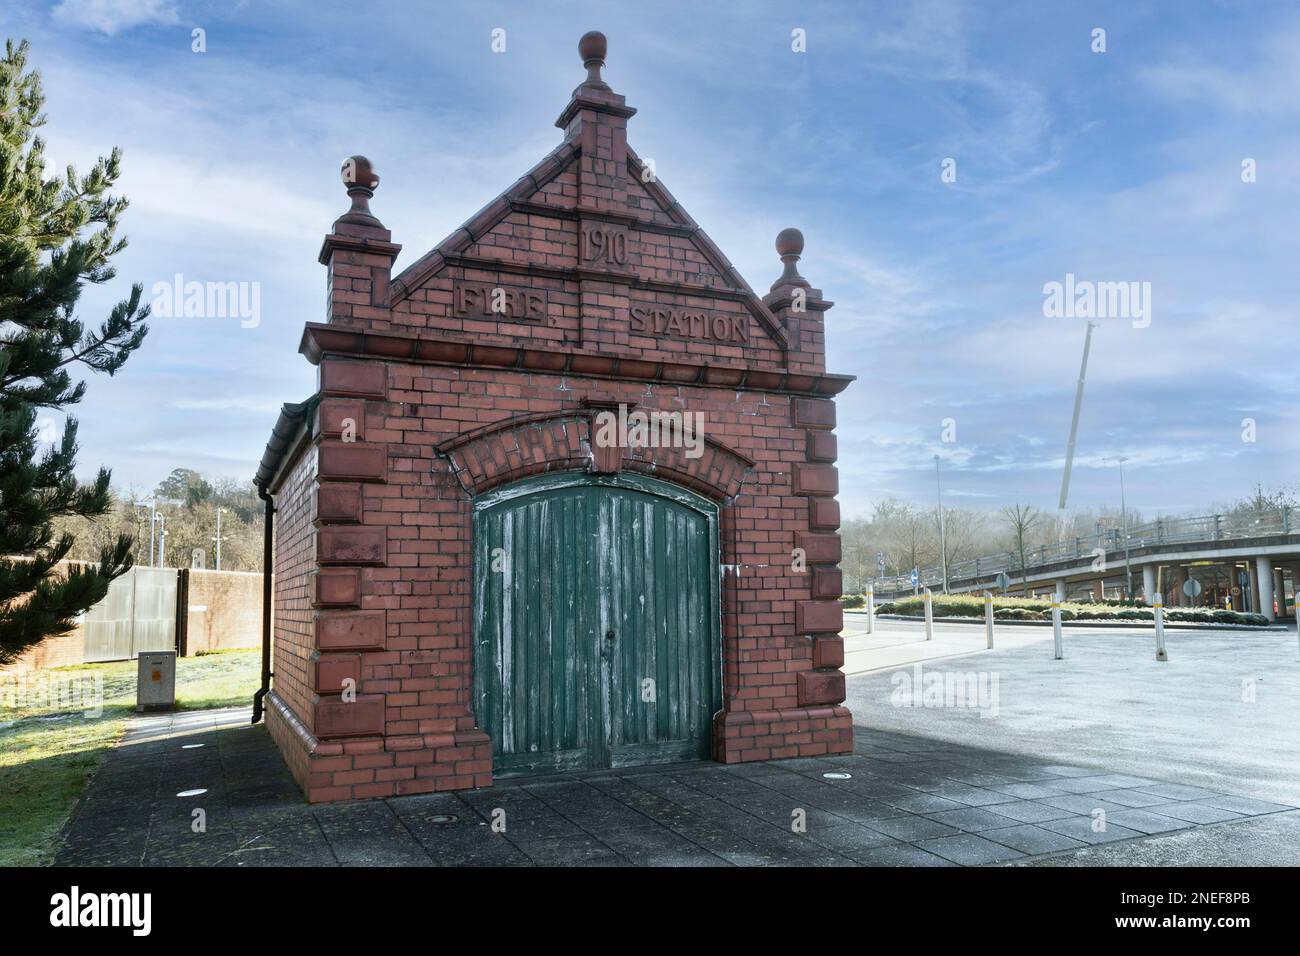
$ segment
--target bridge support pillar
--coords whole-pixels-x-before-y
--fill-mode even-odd
[[[1231,610],[1242,611],[1244,606],[1240,590],[1240,576],[1238,568],[1234,561],[1227,564],[1228,583]],[[1230,593],[1236,588],[1238,593],[1234,594]]]
[[[1143,599],[1149,604],[1153,601],[1153,597],[1156,591],[1156,565],[1150,564],[1144,564],[1142,568],[1143,594]]]
[[[1273,568],[1271,559],[1266,557],[1258,557],[1255,562],[1254,570],[1258,583],[1259,611],[1270,621],[1274,621],[1276,617],[1273,598],[1274,584]]]
[[[1173,590],[1175,597],[1174,603],[1180,607],[1187,607],[1190,603],[1190,598],[1184,593],[1183,588],[1188,579],[1188,572],[1185,566],[1179,565],[1174,568],[1173,583]]]
[[[1093,599],[1099,602],[1105,600],[1105,584],[1104,579],[1097,579],[1092,586]]]
[[[1263,613],[1263,602],[1261,596],[1261,584],[1257,566],[1247,561],[1247,569],[1250,593],[1250,600],[1245,609],[1254,613]]]

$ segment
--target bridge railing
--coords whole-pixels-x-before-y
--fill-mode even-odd
[[[1285,534],[1300,533],[1300,513],[1290,507],[1263,511],[1217,514],[1179,518],[1164,518],[1130,527],[1127,534],[1127,543],[1130,550],[1170,544],[1221,541]],[[1099,529],[1090,536],[1073,538],[1051,545],[1041,546],[1025,551],[1024,571],[1075,559],[1089,559],[1102,551],[1107,562],[1113,563],[1116,553],[1124,550],[1125,538],[1122,528]],[[952,563],[949,567],[948,581],[987,580],[1003,572],[1014,578],[1022,572],[1019,556],[1013,552],[1000,552]],[[876,579],[877,590],[884,592],[910,591],[913,586],[908,575]],[[942,585],[943,569],[935,566],[919,571],[919,587]]]

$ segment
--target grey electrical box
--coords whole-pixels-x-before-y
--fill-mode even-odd
[[[137,711],[164,710],[174,709],[175,703],[175,682],[176,650],[168,651],[142,651],[138,658]]]

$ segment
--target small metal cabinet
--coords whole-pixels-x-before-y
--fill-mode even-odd
[[[176,650],[167,651],[142,651],[138,657],[137,711],[169,710],[175,707],[175,686]]]

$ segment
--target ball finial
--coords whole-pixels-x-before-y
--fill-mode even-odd
[[[382,227],[382,223],[370,212],[369,201],[379,183],[379,177],[368,158],[361,155],[354,155],[343,161],[340,172],[341,178],[351,202],[351,207],[336,223],[370,226]]]
[[[804,237],[799,229],[791,227],[781,230],[776,238],[775,247],[783,264],[783,273],[772,286],[773,291],[785,286],[798,286],[810,289],[809,283],[798,272],[797,263],[804,249]]]
[[[778,253],[782,258],[789,256],[801,256],[804,246],[804,237],[799,229],[791,227],[782,230],[777,236],[775,245]]]
[[[341,177],[345,187],[350,191],[357,187],[372,191],[379,185],[379,177],[367,157],[360,155],[354,155],[344,161],[341,168]]]
[[[590,31],[581,37],[579,43],[579,52],[587,72],[586,80],[578,89],[587,91],[606,92],[610,89],[601,76],[601,71],[604,65],[607,48],[606,36],[598,31]]]
[[[586,66],[590,61],[595,60],[604,61],[607,50],[607,40],[604,34],[598,31],[589,31],[581,37],[579,43],[579,52]]]

